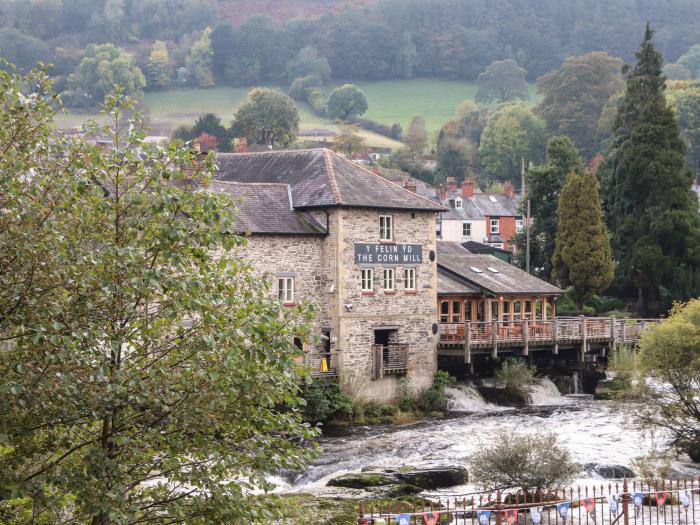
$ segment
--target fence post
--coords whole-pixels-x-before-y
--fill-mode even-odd
[[[629,525],[629,513],[628,515],[629,507],[629,503],[631,499],[628,490],[628,485],[627,480],[628,479],[624,478],[623,483],[622,506],[622,511],[624,519],[624,525]]]
[[[361,501],[359,506],[357,524],[360,525],[368,525],[368,521],[364,518],[365,509],[364,508],[364,501]]]
[[[465,321],[465,332],[464,355],[464,364],[471,364],[471,321]]]
[[[500,489],[498,492],[497,490],[496,509],[496,525],[502,525],[502,520],[501,511],[502,507],[501,500],[501,494]]]

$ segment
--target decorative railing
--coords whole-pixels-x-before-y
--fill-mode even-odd
[[[378,379],[390,374],[399,374],[406,373],[408,366],[408,354],[409,344],[400,344],[378,345],[372,345],[373,369],[373,379]]]
[[[602,342],[633,343],[637,341],[644,329],[659,320],[578,317],[572,318],[561,317],[549,320],[532,320],[450,323],[440,324],[440,342],[448,344],[467,344],[471,346],[513,345],[531,343],[547,343]]]

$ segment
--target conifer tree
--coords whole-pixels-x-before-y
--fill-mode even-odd
[[[652,44],[653,32],[648,24],[635,66],[624,70],[627,85],[626,92],[618,110],[610,146],[601,169],[608,225],[613,233],[613,246],[617,267],[617,278],[621,291],[636,290],[641,314],[651,313],[650,306],[659,304],[662,290],[670,290],[669,295],[674,294],[674,278],[680,267],[697,269],[700,264],[700,223],[697,198],[691,188],[692,176],[685,163],[685,147],[676,118],[664,95],[665,80],[662,74],[662,57]]]
[[[558,209],[558,222],[555,252],[552,260],[554,277],[564,286],[573,286],[574,298],[579,308],[582,308],[583,302],[606,289],[612,281],[614,272],[610,242],[603,218],[596,176],[591,172],[580,174],[573,172],[568,176],[561,193]]]

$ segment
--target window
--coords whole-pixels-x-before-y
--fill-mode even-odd
[[[436,222],[436,236],[437,238],[441,238],[442,230],[441,225],[442,227],[442,223],[441,218],[438,218]]]
[[[458,198],[456,199],[455,200],[455,208],[461,209],[463,207],[463,203],[462,199]]]
[[[440,311],[440,322],[443,323],[448,323],[449,321],[449,302],[447,301],[443,301],[441,302]]]
[[[516,219],[515,223],[515,227],[516,231],[521,231],[523,228],[523,220],[521,219]]]
[[[494,218],[490,219],[490,230],[491,234],[499,234],[500,230],[500,221],[498,218],[492,219]]]
[[[394,268],[385,268],[383,271],[383,286],[385,291],[394,291]]]
[[[361,269],[361,286],[363,292],[373,291],[373,269]]]
[[[468,221],[464,221],[462,225],[462,236],[465,237],[471,237],[471,223]]]
[[[459,323],[462,321],[461,314],[461,301],[459,300],[455,300],[457,301],[452,301],[452,322],[455,323]]]
[[[282,302],[286,304],[293,303],[294,299],[294,277],[282,277],[278,279],[278,299]]]
[[[393,240],[393,223],[392,216],[388,215],[381,215],[380,218],[380,240],[391,241]]]
[[[404,268],[404,285],[406,290],[416,290],[415,268]]]

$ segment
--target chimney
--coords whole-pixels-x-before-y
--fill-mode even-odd
[[[371,171],[376,175],[380,175],[381,170],[379,166],[374,165],[374,166],[371,167]]]
[[[236,153],[246,153],[248,152],[248,148],[247,139],[244,137],[240,138],[239,138],[236,144],[234,149]]]
[[[445,186],[442,184],[440,184],[438,188],[438,194],[441,202],[445,200],[447,195],[446,196],[447,192]]]
[[[466,199],[466,198],[470,198],[474,196],[474,185],[473,181],[471,177],[467,176],[461,186],[462,190],[462,197]]]
[[[407,177],[403,181],[403,188],[414,193],[416,193],[417,187],[415,180],[412,179]]]
[[[449,176],[446,178],[446,182],[448,187],[449,192],[452,193],[457,192],[457,181],[456,177]]]
[[[510,198],[514,198],[515,194],[515,190],[513,185],[511,181],[507,181],[504,185],[504,194]]]

